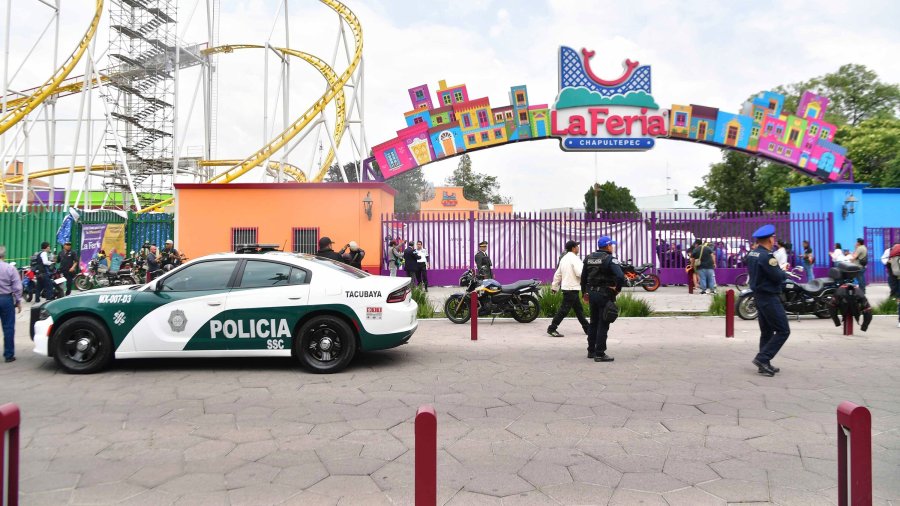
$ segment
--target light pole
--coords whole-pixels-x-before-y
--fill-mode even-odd
[[[594,195],[594,212],[595,214],[599,212],[598,205],[598,195],[601,187],[599,183],[594,183],[593,187],[592,187]]]

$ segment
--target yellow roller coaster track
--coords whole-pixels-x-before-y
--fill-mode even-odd
[[[103,0],[96,0],[96,8],[94,16],[88,28],[75,51],[47,82],[35,89],[33,93],[25,100],[17,101],[17,105],[8,110],[0,120],[0,134],[2,134],[35,109],[56,90],[78,63],[86,51],[98,28],[103,11]]]
[[[320,98],[286,129],[268,144],[238,164],[208,181],[208,183],[228,183],[245,174],[272,156],[311,123],[337,95],[343,93],[343,87],[349,81],[361,62],[363,45],[361,25],[353,12],[337,0],[319,0],[338,14],[349,25],[354,37],[354,53],[347,68],[337,79],[338,86],[331,86]],[[142,209],[140,212],[148,212],[159,209],[171,204],[175,200],[171,198]],[[327,173],[328,167],[324,165],[311,181],[317,182],[322,180]]]

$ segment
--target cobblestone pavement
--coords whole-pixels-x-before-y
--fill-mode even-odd
[[[845,338],[828,320],[792,321],[793,335],[776,361],[783,371],[774,378],[760,377],[750,362],[756,347],[755,322],[737,322],[737,339],[724,339],[721,318],[622,319],[614,324],[610,347],[615,363],[595,363],[584,358],[584,340],[571,320],[563,322],[564,339],[545,335],[546,320],[524,325],[508,321],[482,324],[479,342],[468,341],[468,328],[443,321],[425,321],[408,346],[361,356],[343,374],[324,376],[305,373],[286,359],[157,360],[119,361],[111,371],[89,377],[61,374],[52,361],[31,354],[24,320],[17,329],[18,362],[0,365],[0,402],[17,402],[23,411],[21,488],[23,504],[413,504],[413,418],[418,406],[433,402],[438,414],[439,504],[644,504],[695,505],[735,503],[830,504],[836,501],[836,405],[845,399],[869,406],[873,415],[874,486],[877,504],[900,504],[900,330],[893,318],[879,317],[867,333]]]

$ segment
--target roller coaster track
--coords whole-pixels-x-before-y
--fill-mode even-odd
[[[339,1],[335,0],[319,0],[333,10],[349,25],[354,37],[354,53],[347,68],[337,79],[337,86],[332,86],[311,106],[285,130],[269,143],[247,158],[224,172],[209,180],[208,183],[229,183],[258,166],[273,155],[307,127],[339,94],[343,94],[343,88],[350,79],[361,62],[363,45],[361,24],[353,12]],[[165,207],[173,202],[175,198],[171,198],[144,208],[139,212],[149,212]],[[323,180],[329,168],[324,163],[312,181],[317,182]]]
[[[50,79],[41,86],[35,89],[31,95],[23,100],[16,100],[17,104],[0,119],[0,135],[5,132],[35,109],[56,90],[76,66],[87,49],[97,30],[103,13],[103,0],[96,0],[96,8],[94,16],[88,28],[76,49],[72,54]]]

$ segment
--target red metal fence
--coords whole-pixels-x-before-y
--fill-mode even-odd
[[[493,263],[495,277],[502,282],[533,278],[549,281],[568,240],[575,240],[583,243],[582,256],[592,250],[599,236],[608,235],[618,241],[617,256],[634,264],[651,263],[665,284],[683,284],[688,281],[684,269],[691,243],[698,238],[708,241],[716,248],[719,259],[718,279],[719,283],[731,283],[743,269],[742,260],[750,245],[749,238],[755,229],[765,224],[774,224],[780,238],[790,242],[797,253],[793,261],[798,263],[802,240],[809,240],[816,255],[816,275],[824,275],[829,265],[828,251],[833,240],[832,213],[713,213],[672,211],[635,213],[513,213],[469,212],[394,214],[383,215],[382,270],[386,275],[388,243],[395,238],[422,242],[429,252],[431,267],[429,278],[432,285],[454,285],[465,269],[471,268],[478,243],[484,239],[489,242],[488,253]]]

